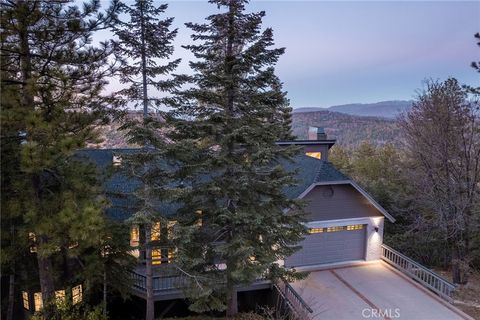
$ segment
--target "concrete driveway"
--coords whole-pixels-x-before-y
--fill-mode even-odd
[[[472,319],[460,311],[383,262],[378,262],[311,272],[306,279],[291,284],[313,310],[313,318],[317,320],[328,319],[336,320],[377,319],[434,320],[451,320]]]

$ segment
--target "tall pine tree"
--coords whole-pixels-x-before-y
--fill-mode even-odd
[[[119,71],[120,82],[127,86],[119,92],[124,104],[128,106],[143,106],[143,121],[127,118],[122,127],[127,133],[129,141],[142,147],[141,151],[133,154],[124,155],[125,168],[132,178],[141,182],[141,187],[136,191],[137,203],[136,212],[129,222],[140,227],[144,232],[143,250],[145,254],[146,276],[146,320],[154,319],[153,275],[152,250],[157,253],[163,251],[158,247],[166,245],[158,235],[163,233],[158,229],[168,225],[167,217],[161,212],[156,204],[161,201],[167,201],[167,195],[164,190],[168,180],[169,171],[157,164],[163,163],[165,158],[164,149],[166,142],[161,132],[163,127],[161,113],[154,114],[154,109],[160,109],[169,97],[165,94],[179,86],[179,80],[165,78],[178,66],[180,60],[166,61],[173,52],[172,42],[178,30],[170,30],[173,18],[160,19],[167,8],[166,3],[157,7],[153,5],[153,0],[136,0],[132,6],[123,6],[124,11],[129,15],[129,21],[120,21],[114,31],[118,37],[117,50],[117,57],[122,60],[122,65]]]
[[[68,285],[72,275],[62,262],[71,257],[81,259],[82,252],[99,244],[98,230],[103,224],[103,209],[106,204],[101,195],[94,168],[72,156],[76,150],[96,140],[95,126],[102,122],[107,111],[107,99],[100,93],[106,83],[105,78],[111,71],[108,59],[112,49],[105,43],[97,47],[91,45],[92,32],[108,27],[114,20],[119,6],[115,1],[105,13],[100,13],[100,1],[85,3],[81,9],[72,1],[30,1],[14,0],[1,3],[2,17],[1,51],[2,59],[2,92],[10,93],[2,98],[2,172],[5,165],[10,176],[6,178],[6,185],[2,185],[2,214],[12,220],[12,233],[23,239],[30,238],[36,250],[37,267],[46,318],[52,318],[54,292],[58,284]],[[11,163],[3,163],[5,152],[9,153],[7,159]],[[9,203],[4,202],[4,195]]]
[[[276,262],[293,253],[304,232],[299,204],[285,195],[284,189],[294,183],[293,173],[285,170],[281,163],[290,161],[298,149],[277,146],[275,141],[291,139],[290,122],[291,109],[280,81],[275,74],[274,66],[285,49],[274,48],[272,28],[261,29],[261,22],[265,12],[245,13],[246,0],[211,0],[223,12],[209,16],[207,24],[187,24],[194,32],[192,38],[200,43],[186,46],[197,57],[190,65],[195,74],[187,77],[189,88],[179,92],[169,121],[175,129],[170,132],[170,137],[175,143],[177,161],[182,164],[176,176],[185,180],[184,188],[178,200],[184,204],[179,213],[183,225],[189,225],[180,237],[178,264],[192,275],[198,275],[197,282],[202,292],[196,292],[195,301],[191,308],[198,311],[214,308],[227,310],[227,317],[237,314],[237,286],[250,284],[259,277],[266,276],[275,279],[291,275]],[[198,228],[198,219],[201,215],[203,227]]]

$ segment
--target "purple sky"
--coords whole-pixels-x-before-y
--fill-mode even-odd
[[[281,57],[276,72],[284,83],[292,107],[327,107],[333,105],[358,102],[364,103],[385,100],[412,99],[425,78],[444,79],[452,75],[464,83],[480,86],[480,76],[469,66],[471,61],[480,59],[480,51],[474,41],[473,34],[480,31],[480,2],[442,1],[377,1],[373,2],[359,1],[253,1],[246,7],[250,11],[267,11],[263,26],[272,26],[277,46],[286,46],[286,53]],[[173,58],[183,58],[183,63],[177,72],[189,72],[187,62],[193,56],[179,46],[190,42],[190,30],[182,26],[187,21],[202,22],[205,17],[216,11],[216,7],[206,1],[168,1],[169,7],[166,15],[175,17],[174,25],[179,28],[179,34],[175,42],[177,48]],[[104,33],[98,37],[108,37]]]

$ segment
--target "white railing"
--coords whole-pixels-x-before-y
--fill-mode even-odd
[[[450,282],[434,272],[386,245],[382,245],[382,259],[391,265],[395,267],[410,277],[448,301],[452,302],[452,294],[456,287],[457,286]]]

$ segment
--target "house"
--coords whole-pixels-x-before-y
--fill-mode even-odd
[[[298,185],[284,190],[289,197],[304,199],[307,203],[306,208],[309,233],[301,243],[302,249],[283,261],[286,268],[302,267],[362,260],[380,260],[385,217],[392,222],[396,221],[371,196],[353,181],[335,168],[328,160],[329,149],[335,144],[335,140],[329,140],[322,128],[310,128],[308,140],[278,141],[277,145],[294,145],[303,147],[303,153],[295,158],[293,163],[285,162],[287,170],[295,171]],[[140,183],[119,172],[106,179],[105,187],[112,205],[107,210],[107,214],[111,219],[123,221],[129,218],[135,205],[135,200],[132,194]],[[81,151],[81,155],[86,156],[102,170],[106,170],[112,166],[120,166],[122,154],[136,153],[136,149],[91,149]],[[160,249],[153,252],[153,264],[168,264],[175,253],[170,249]],[[161,203],[158,209],[165,215],[173,217],[177,208],[174,204]],[[133,247],[139,246],[141,230],[133,225],[131,232],[131,243]],[[176,222],[172,219],[168,226],[155,225],[151,235],[168,234],[160,231],[161,228],[168,228]],[[137,250],[133,253],[139,257],[142,253]],[[142,273],[141,266],[138,270]]]

